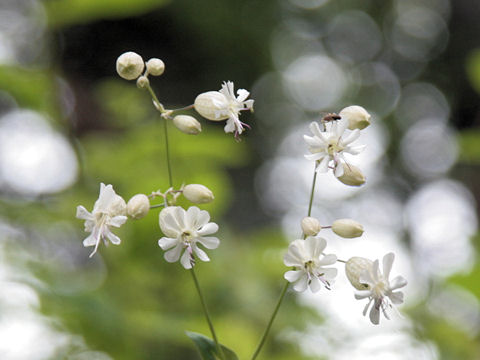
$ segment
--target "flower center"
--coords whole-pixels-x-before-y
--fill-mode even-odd
[[[195,234],[190,230],[183,230],[181,235],[184,243],[187,246],[191,245],[193,238],[194,240]]]
[[[375,285],[371,290],[375,298],[380,298],[384,297],[384,295],[387,289],[387,285],[384,281],[380,281],[375,284]]]
[[[344,150],[344,148],[341,144],[340,146],[340,139],[334,137],[329,139],[329,142],[327,146],[327,151],[330,156],[331,156]]]

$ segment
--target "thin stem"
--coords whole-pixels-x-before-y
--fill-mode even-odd
[[[315,186],[316,182],[317,173],[316,169],[316,165],[314,169],[314,174],[312,184],[310,197],[308,209],[308,215],[306,216],[311,216],[311,212],[313,203]]]
[[[167,170],[168,168],[169,186],[173,187],[172,173],[171,166],[169,146],[168,137],[168,128],[166,119],[164,115],[169,112],[164,108],[164,107],[159,101],[155,93],[149,84],[148,83],[147,88],[147,89],[151,96],[154,102],[155,106],[160,111],[162,119],[164,123],[164,133],[166,150]]]
[[[289,285],[289,283],[287,280],[279,298],[276,306],[272,314],[264,333],[258,346],[256,350],[251,359],[252,360],[256,359],[265,342],[270,330],[274,320],[276,316],[284,298]]]
[[[155,205],[151,205],[150,208],[151,209],[162,207],[166,206],[164,205],[166,204],[159,204]]]
[[[169,182],[169,186],[172,187],[173,187],[172,173],[171,167],[170,154],[169,148],[168,133],[168,128],[166,119],[163,119],[164,127],[165,144],[166,148],[166,156],[168,172]]]
[[[208,311],[205,300],[203,295],[197,278],[193,266],[190,271],[198,293],[203,310],[208,324],[219,355],[221,359],[225,359],[225,357],[223,353],[223,351],[219,343]]]
[[[276,306],[267,325],[266,329],[256,350],[251,359],[251,360],[255,360],[262,348],[264,344],[269,333],[271,327],[283,300],[289,285],[289,282],[287,281],[282,291]],[[311,191],[308,209],[308,216],[310,216],[312,208],[316,181],[317,175],[316,168],[315,166],[314,172]]]

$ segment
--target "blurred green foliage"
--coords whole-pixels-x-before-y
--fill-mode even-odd
[[[138,15],[162,6],[168,3],[168,0],[137,0],[133,1],[127,0],[49,0],[44,3],[49,23],[52,27],[58,27],[81,23],[84,23],[100,19],[113,18]]]

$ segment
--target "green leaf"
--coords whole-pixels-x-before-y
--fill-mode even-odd
[[[203,360],[214,360],[221,359],[218,354],[216,346],[214,341],[207,337],[201,334],[193,332],[186,331],[186,335],[191,338],[196,345],[201,355]],[[225,360],[238,360],[238,356],[230,349],[220,344],[221,347],[225,356]]]

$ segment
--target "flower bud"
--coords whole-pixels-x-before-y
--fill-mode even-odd
[[[341,117],[347,119],[349,123],[348,129],[352,130],[357,129],[361,130],[365,128],[370,125],[370,120],[371,116],[362,106],[352,105],[354,106],[349,106],[341,110],[339,114]]]
[[[156,58],[152,58],[147,61],[146,65],[147,69],[147,72],[153,76],[158,76],[162,75],[165,69],[165,65],[163,61],[160,59]]]
[[[181,131],[187,134],[195,135],[199,134],[202,130],[200,122],[193,117],[188,115],[178,115],[173,118],[173,122],[176,127]]]
[[[126,52],[118,57],[116,64],[116,69],[118,74],[123,78],[127,80],[134,80],[140,76],[144,68],[144,64],[143,60],[141,56],[133,52]]]
[[[214,198],[213,192],[203,185],[199,184],[188,184],[183,189],[183,195],[190,201],[194,203],[200,204],[212,202]]]
[[[145,76],[140,76],[137,80],[136,84],[138,88],[143,89],[147,88],[149,84],[149,79]]]
[[[229,116],[225,113],[228,109],[228,101],[226,97],[221,93],[217,91],[210,91],[201,94],[197,96],[194,102],[194,107],[197,112],[203,117],[210,120],[217,121],[226,120]]]
[[[150,207],[150,203],[148,197],[143,194],[136,194],[128,201],[127,208],[127,213],[131,218],[136,219],[140,219],[147,215],[149,211]]]
[[[360,186],[364,184],[366,180],[365,176],[364,175],[359,168],[351,164],[345,164],[344,167],[344,172],[342,176],[337,177],[337,179],[346,185],[353,186]]]
[[[321,230],[321,226],[319,222],[316,218],[310,217],[306,217],[302,219],[301,223],[301,227],[304,234],[304,235],[309,236],[316,236]]]
[[[333,222],[332,227],[332,231],[336,234],[344,238],[352,238],[359,237],[364,233],[363,227],[361,224],[351,219],[340,219]]]
[[[372,267],[373,262],[368,259],[360,257],[352,257],[346,262],[345,269],[346,275],[353,287],[359,290],[366,290],[370,287],[368,285],[360,282],[360,278],[365,271],[369,271]]]

